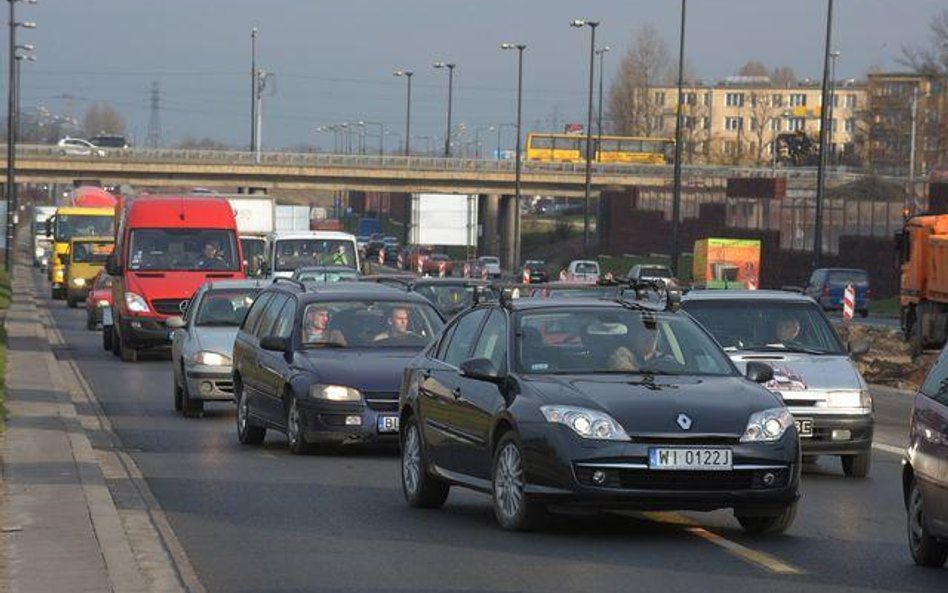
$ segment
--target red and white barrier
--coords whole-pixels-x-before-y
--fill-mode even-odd
[[[855,305],[855,290],[853,284],[851,283],[846,286],[844,291],[842,312],[844,321],[847,322],[851,321],[854,315]]]
[[[522,273],[522,283],[525,284],[530,284],[530,270],[525,268]]]
[[[470,278],[471,268],[469,263],[465,263],[463,267],[463,277],[466,278]]]
[[[438,273],[439,277],[445,277],[446,269],[446,262],[442,261],[438,263]]]

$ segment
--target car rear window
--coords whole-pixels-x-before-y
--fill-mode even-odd
[[[869,282],[868,274],[864,271],[831,271],[828,276],[828,284],[832,286],[844,286],[851,283],[855,286],[868,286]]]

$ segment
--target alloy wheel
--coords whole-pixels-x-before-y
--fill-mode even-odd
[[[404,486],[409,495],[416,495],[420,479],[421,464],[420,451],[420,446],[417,427],[413,424],[409,428],[405,438],[402,450],[402,475]]]
[[[520,513],[524,495],[523,491],[524,487],[522,464],[520,453],[516,445],[512,442],[506,444],[498,458],[494,482],[494,495],[499,509],[504,516],[511,519],[515,517]]]

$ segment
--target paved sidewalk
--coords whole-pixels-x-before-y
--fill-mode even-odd
[[[13,285],[13,300],[5,321],[8,346],[6,380],[7,402],[6,431],[0,438],[0,590],[18,593],[188,591],[202,591],[163,516],[133,464],[121,451],[113,434],[111,447],[93,447],[86,431],[111,432],[106,419],[73,361],[57,359],[51,343],[61,339],[44,307],[38,303],[31,268],[18,266]],[[109,489],[117,485],[138,491],[143,502],[134,509],[118,508]],[[85,413],[77,414],[77,402]]]

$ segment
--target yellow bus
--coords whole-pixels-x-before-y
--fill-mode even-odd
[[[659,138],[612,136],[602,135],[601,140],[595,135],[592,139],[592,151],[596,156],[596,161],[602,163],[663,164],[672,162],[674,154],[674,143],[673,139]],[[558,133],[528,133],[525,158],[529,161],[578,163],[585,162],[584,156],[586,145],[586,135]]]
[[[74,237],[103,237],[114,238],[114,207],[88,207],[60,206],[54,216],[49,219],[47,227],[47,236],[53,236],[52,260],[49,266],[49,277],[51,284],[51,295],[53,299],[66,299],[65,280],[65,266],[69,256],[69,241]]]

